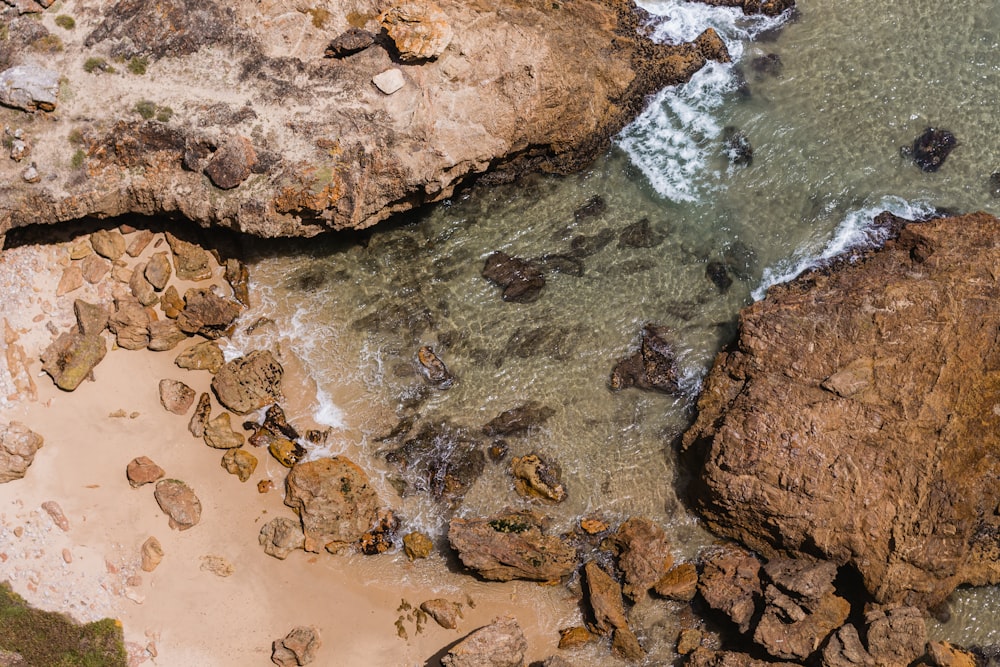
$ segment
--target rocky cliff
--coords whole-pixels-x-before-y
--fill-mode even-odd
[[[525,169],[564,171],[584,165],[639,111],[647,95],[666,85],[685,81],[709,59],[728,59],[724,45],[711,30],[692,44],[658,46],[642,36],[643,18],[629,0],[499,0],[495,2],[358,0],[306,2],[187,0],[72,0],[47,9],[52,0],[5,0],[9,6],[0,15],[0,126],[4,126],[4,154],[0,158],[0,233],[22,225],[132,213],[181,215],[205,225],[218,225],[261,236],[311,236],[325,230],[368,227],[392,214],[449,197],[457,186],[486,171],[507,177]]]
[[[713,530],[736,539],[771,557],[778,554],[824,558],[855,567],[875,600],[929,605],[944,599],[958,584],[1000,583],[1000,339],[1000,220],[982,213],[907,225],[885,248],[808,273],[769,291],[767,298],[742,311],[736,345],[718,356],[699,399],[697,421],[683,438],[683,451],[695,467],[694,502]],[[900,222],[883,213],[879,220],[893,226]]]

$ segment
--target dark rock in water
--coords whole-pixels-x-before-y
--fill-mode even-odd
[[[752,163],[753,157],[753,148],[749,139],[743,131],[731,126],[726,126],[723,131],[723,139],[727,157],[733,165],[748,166]]]
[[[726,267],[739,279],[745,281],[751,280],[758,272],[758,263],[756,254],[753,248],[738,239],[724,249],[723,260]]]
[[[776,52],[755,57],[751,61],[751,68],[758,77],[763,78],[764,76],[781,77],[783,70],[783,63],[780,56]]]
[[[606,228],[594,235],[589,236],[585,235],[579,235],[574,237],[570,243],[573,257],[580,258],[584,258],[592,255],[602,250],[614,240],[615,234],[613,230]]]
[[[367,555],[375,555],[386,552],[394,547],[400,522],[392,510],[387,510],[382,513],[376,526],[362,535],[359,544],[360,551]]]
[[[919,136],[915,139],[910,149],[901,149],[901,154],[905,157],[911,157],[920,169],[925,172],[933,172],[938,170],[952,150],[957,146],[957,140],[952,133],[944,129],[929,127]]]
[[[607,204],[603,197],[599,195],[594,195],[587,200],[584,204],[574,211],[574,219],[578,221],[598,216],[604,213],[607,209]]]
[[[710,261],[706,267],[706,275],[716,286],[720,293],[725,293],[732,284],[732,279],[728,273],[726,264],[719,261]]]
[[[745,99],[752,97],[752,91],[747,80],[746,75],[742,68],[738,64],[732,68],[732,75],[734,89],[740,98]]]
[[[670,331],[667,327],[662,327],[647,323],[642,330],[640,349],[618,363],[612,372],[609,385],[612,390],[618,390],[630,387],[674,393],[678,391],[676,366],[672,350],[666,339]]]
[[[392,303],[378,306],[373,312],[358,319],[351,323],[352,329],[359,331],[380,332],[398,334],[407,332],[416,338],[433,327],[434,318],[429,308],[423,307],[409,307],[405,304]]]
[[[548,419],[555,414],[555,410],[535,401],[528,401],[520,406],[504,411],[484,426],[482,430],[484,434],[491,437],[496,436],[502,436],[519,435],[539,427]]]
[[[386,460],[400,468],[408,491],[428,493],[435,499],[457,504],[485,469],[485,459],[480,440],[464,429],[444,420],[437,423],[422,423],[412,436],[406,439],[400,447],[384,453]]]
[[[417,357],[423,374],[427,380],[437,387],[443,389],[450,388],[454,383],[454,377],[449,371],[442,360],[435,353],[431,347],[427,346],[423,346],[418,351]]]
[[[487,257],[482,273],[483,277],[500,286],[503,290],[502,297],[504,301],[520,303],[528,303],[536,300],[545,284],[543,272],[529,261],[511,256],[501,251],[496,251]]]
[[[520,579],[548,582],[556,582],[572,573],[577,565],[576,550],[562,538],[544,534],[548,521],[536,512],[507,510],[487,518],[451,519],[448,538],[452,548],[456,550],[463,564],[487,580],[504,581]]]
[[[1000,198],[1000,170],[992,173],[989,179],[989,191],[991,195],[995,198]]]
[[[282,408],[276,403],[267,409],[262,427],[269,430],[274,433],[282,435],[291,440],[297,440],[300,436],[296,429],[289,424]]]
[[[511,356],[524,359],[542,355],[557,360],[567,359],[575,347],[575,338],[571,336],[572,330],[560,327],[539,327],[532,329],[525,329],[519,328],[511,335],[506,344],[503,355],[496,362],[497,367],[502,366],[505,359]]]
[[[619,236],[618,248],[650,248],[655,247],[662,243],[663,239],[663,235],[651,228],[648,218],[644,218],[639,221],[629,225],[624,228]]]
[[[575,276],[580,277],[584,275],[585,268],[583,262],[576,257],[570,255],[560,254],[545,254],[537,262],[540,267],[546,271]]]
[[[324,54],[326,57],[341,58],[357,53],[371,46],[375,40],[375,35],[368,31],[358,28],[352,27],[347,30],[332,40],[325,50]]]
[[[488,452],[490,458],[493,462],[498,463],[504,459],[509,452],[509,445],[504,439],[496,439],[489,445]]]

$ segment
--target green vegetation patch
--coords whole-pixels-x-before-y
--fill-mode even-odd
[[[506,519],[496,519],[489,522],[490,527],[497,532],[504,533],[521,533],[527,531],[532,527],[527,523],[513,521]]]
[[[55,17],[54,21],[56,25],[64,29],[69,30],[73,29],[75,26],[75,19],[71,16],[64,14],[62,14]]]
[[[116,72],[115,68],[102,57],[91,57],[86,59],[83,65],[84,71],[88,73],[114,73]]]
[[[127,659],[121,626],[116,620],[105,619],[84,625],[77,624],[65,615],[31,608],[22,598],[13,592],[8,583],[1,583],[0,588],[0,648],[20,654],[28,665],[39,667],[126,667]]]
[[[85,157],[85,152],[81,149],[77,149],[73,154],[71,158],[71,164],[72,168],[77,169],[82,168],[84,163]]]
[[[144,120],[149,120],[155,117],[157,121],[165,123],[169,121],[173,115],[173,110],[168,106],[160,106],[149,100],[143,99],[134,104],[133,110],[141,116]]]
[[[142,75],[146,74],[148,64],[148,58],[144,56],[137,56],[129,59],[127,66],[128,71],[136,75]]]
[[[31,43],[31,47],[37,51],[49,53],[55,53],[64,51],[64,45],[60,37],[54,34],[49,34],[35,40]]]

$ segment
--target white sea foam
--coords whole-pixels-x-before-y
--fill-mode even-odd
[[[873,221],[875,216],[886,210],[898,216],[909,219],[924,219],[934,214],[934,209],[928,204],[920,202],[909,202],[896,196],[886,196],[873,205],[864,207],[848,213],[824,246],[820,248],[811,245],[799,249],[792,257],[764,270],[760,286],[751,294],[755,300],[763,299],[768,288],[776,284],[786,282],[829,259],[852,250],[862,250],[880,245],[886,240],[887,230],[874,227]]]
[[[328,392],[319,387],[316,398],[318,404],[313,416],[314,421],[320,425],[340,429],[345,428],[344,414],[341,408],[337,406]]]
[[[644,174],[652,186],[662,197],[677,202],[692,202],[700,200],[722,180],[719,174],[707,169],[712,142],[723,129],[717,117],[727,95],[735,89],[736,83],[732,74],[732,64],[710,62],[683,85],[668,87],[656,95],[646,110],[618,136],[617,142]],[[651,26],[653,40],[663,43],[677,43],[691,41],[709,27],[715,28],[725,42],[734,62],[742,56],[745,42],[761,32],[779,26],[787,17],[744,16],[741,10],[676,0],[657,0],[638,3],[654,17]]]

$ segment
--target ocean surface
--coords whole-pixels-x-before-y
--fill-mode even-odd
[[[613,523],[638,513],[663,523],[680,558],[690,558],[713,540],[682,502],[684,478],[675,461],[675,443],[690,421],[699,386],[720,346],[733,339],[738,310],[822,258],[881,241],[869,227],[874,214],[887,209],[905,217],[983,210],[1000,215],[1000,201],[990,193],[989,175],[1000,168],[1000,137],[995,120],[1000,90],[1000,2],[847,0],[838,3],[799,0],[797,12],[774,19],[748,18],[735,10],[670,0],[645,2],[657,40],[689,40],[711,25],[725,38],[735,63],[709,65],[684,86],[666,89],[651,99],[647,110],[615,139],[613,148],[584,173],[563,177],[533,177],[509,186],[481,188],[363,235],[259,246],[252,252],[251,275],[259,302],[245,320],[268,317],[278,323],[274,338],[301,358],[317,386],[316,398],[290,418],[307,416],[334,429],[323,453],[346,453],[373,473],[381,493],[399,509],[404,533],[417,528],[441,537],[451,516],[483,515],[509,507],[537,507],[554,518],[554,530],[569,530],[582,516],[597,515]],[[492,444],[479,430],[499,413],[530,401],[549,408],[552,416],[526,433],[505,438],[510,451],[500,464],[486,458],[482,474],[457,501],[436,500],[421,455],[411,455],[407,469],[385,458],[393,444],[383,439],[402,419],[446,426],[431,439],[439,460]],[[644,323],[669,327],[681,374],[678,395],[607,388],[613,364],[636,348]],[[995,588],[957,592],[950,623],[932,627],[932,635],[965,644],[1000,643],[1000,596]],[[527,259],[548,258],[547,283],[535,303],[502,302],[499,289],[481,276],[485,258],[496,250]],[[516,494],[509,471],[509,458],[531,453],[558,467],[569,497],[559,505],[539,505]],[[948,128],[959,144],[939,171],[925,174],[899,152],[928,126]],[[431,346],[456,379],[449,389],[432,388],[419,373],[415,357],[420,346]],[[257,335],[237,337],[231,354],[260,344]],[[733,149],[741,139],[752,148],[752,159]],[[655,634],[652,620],[639,636]]]

